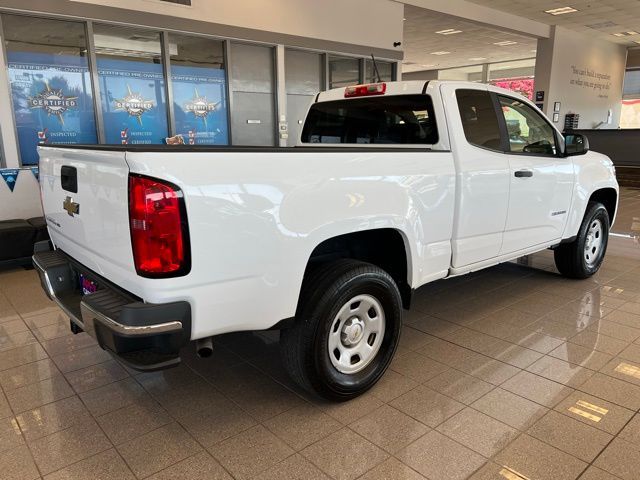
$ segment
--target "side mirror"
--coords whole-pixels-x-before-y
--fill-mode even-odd
[[[564,150],[565,156],[570,156],[581,155],[586,154],[589,150],[589,143],[587,137],[581,134],[567,134],[565,137],[565,148]]]

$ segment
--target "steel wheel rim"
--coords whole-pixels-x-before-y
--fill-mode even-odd
[[[584,250],[584,255],[585,263],[590,267],[594,266],[600,259],[602,252],[604,240],[604,230],[602,222],[598,219],[594,219],[590,223],[587,233]]]
[[[357,295],[343,305],[332,322],[327,343],[329,357],[334,367],[343,374],[356,374],[368,366],[376,356],[380,349],[385,334],[385,315],[381,303],[374,297],[370,295]]]

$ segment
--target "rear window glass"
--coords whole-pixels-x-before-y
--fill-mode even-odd
[[[312,106],[307,117],[302,134],[302,143],[349,144],[435,144],[438,140],[438,136],[431,98],[427,95],[401,95],[384,97],[380,96],[349,99],[317,103]]]

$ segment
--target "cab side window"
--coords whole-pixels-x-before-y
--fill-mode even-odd
[[[457,101],[465,136],[468,142],[473,145],[502,152],[501,143],[501,137],[498,119],[492,98],[488,91],[467,89],[460,89],[456,91]]]
[[[499,96],[500,105],[505,119],[510,149],[511,153],[520,153],[546,155],[556,155],[556,139],[554,130],[538,111],[526,104],[518,100],[511,98]]]

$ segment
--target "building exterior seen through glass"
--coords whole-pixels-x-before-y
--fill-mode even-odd
[[[7,54],[8,72],[21,160],[23,165],[34,165],[38,163],[37,145],[41,142],[62,144],[97,143],[96,125],[87,54],[85,28],[82,23],[13,15],[3,15],[4,37]]]
[[[521,60],[488,64],[488,83],[503,88],[516,92],[524,96],[530,100],[533,100],[534,94],[535,58]]]
[[[478,83],[486,83],[513,91],[533,100],[535,68],[535,58],[529,58],[530,59],[516,60],[512,61],[472,65],[467,66],[443,69],[439,70],[437,77],[440,80],[445,80],[468,81]]]
[[[483,82],[483,65],[473,65],[471,66],[467,66],[445,69],[439,71],[438,76],[438,80],[446,80],[467,81],[477,83]]]
[[[377,75],[372,60],[367,59],[365,62],[365,76],[364,83],[374,83],[379,81],[392,81],[393,77],[393,66],[391,63],[378,60],[376,60],[376,64],[379,76]]]
[[[361,83],[360,80],[360,60],[356,58],[329,56],[329,88],[333,88],[344,87]]]
[[[173,107],[175,123],[175,133],[183,136],[186,144],[223,145],[228,144],[228,103],[223,42],[199,37],[175,34],[169,34],[169,47],[171,63],[171,86],[173,94]]]
[[[640,69],[627,69],[625,74],[624,83],[624,88],[621,113],[620,127],[624,129],[636,129],[640,128]]]

